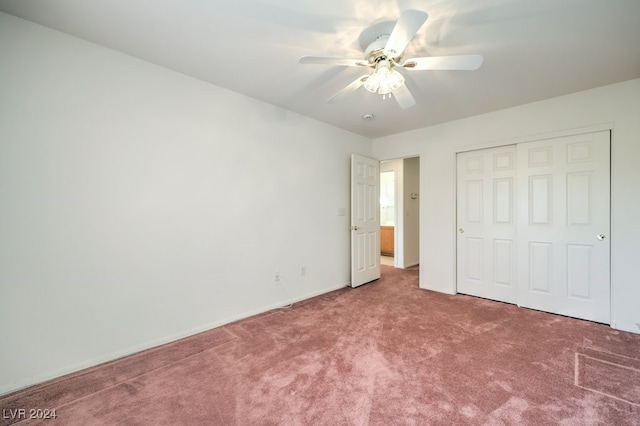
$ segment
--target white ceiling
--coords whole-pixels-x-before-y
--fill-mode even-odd
[[[274,0],[0,0],[0,10],[73,35],[266,102],[372,138],[384,136],[604,85],[640,77],[640,0],[628,0]],[[298,64],[299,57],[306,55],[362,58],[362,51],[358,40],[362,31],[383,21],[395,20],[401,11],[410,8],[425,10],[430,17],[407,49],[404,57],[476,54],[484,55],[484,63],[478,71],[401,71],[418,103],[411,109],[401,110],[394,100],[386,100],[361,88],[339,104],[326,104],[325,100],[364,73],[360,68]],[[374,113],[374,121],[363,121],[362,114]]]

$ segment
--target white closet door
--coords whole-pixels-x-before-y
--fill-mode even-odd
[[[457,249],[457,292],[512,303],[516,302],[516,266],[515,217],[516,146],[501,147],[461,153],[457,154],[457,222],[458,226]]]
[[[610,216],[610,132],[600,132],[519,144],[517,148],[518,164],[517,226],[518,250],[518,305],[544,311],[610,324],[610,245],[609,240]]]

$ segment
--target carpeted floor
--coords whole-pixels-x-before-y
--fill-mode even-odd
[[[22,420],[19,424],[97,425],[103,424],[335,425],[490,424],[640,425],[640,335],[616,331],[601,325],[461,295],[451,296],[418,289],[418,269],[401,270],[383,266],[383,279],[355,289],[346,288],[296,304],[292,308],[276,310],[65,377],[0,398],[1,424],[16,423],[23,408],[28,418],[31,409],[55,409],[56,420]]]

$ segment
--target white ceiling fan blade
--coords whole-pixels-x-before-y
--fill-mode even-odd
[[[341,66],[369,66],[366,60],[359,59],[337,58],[329,57],[304,56],[299,59],[299,63],[304,64],[334,65]]]
[[[479,68],[483,61],[483,57],[480,55],[457,55],[455,56],[423,57],[406,59],[402,65],[405,69],[414,70],[475,70]]]
[[[369,76],[367,75],[363,75],[329,98],[326,102],[330,104],[334,104],[341,101],[356,90],[362,86]]]
[[[428,14],[422,11],[411,9],[403,11],[397,21],[395,26],[388,39],[384,50],[390,57],[395,58],[399,57],[418,31],[427,20]]]
[[[402,109],[406,109],[416,104],[416,101],[407,87],[406,84],[404,84],[392,92],[395,98],[399,105]]]

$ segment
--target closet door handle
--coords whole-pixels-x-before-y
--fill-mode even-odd
[[[463,228],[461,226],[458,231],[460,232],[458,233],[462,233],[461,234],[465,232]]]
[[[598,234],[596,238],[601,241],[602,241],[606,238],[605,234]]]

